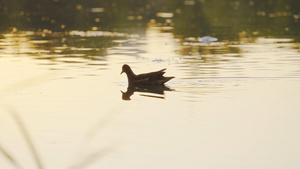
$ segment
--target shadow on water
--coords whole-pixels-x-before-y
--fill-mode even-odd
[[[164,85],[131,85],[133,84],[129,85],[126,92],[121,91],[122,95],[122,99],[125,100],[131,100],[131,98],[130,98],[135,92],[144,93],[149,93],[147,94],[139,94],[142,96],[156,98],[160,99],[164,99],[165,98],[164,93],[165,95],[165,91],[172,91],[174,90]],[[156,95],[152,95],[153,94],[158,94]],[[149,95],[150,93],[151,95]]]

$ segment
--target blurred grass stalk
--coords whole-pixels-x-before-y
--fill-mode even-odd
[[[17,126],[20,130],[26,142],[33,157],[38,168],[39,169],[43,169],[43,165],[42,164],[39,156],[36,150],[36,148],[29,135],[28,131],[25,126],[22,120],[18,114],[18,113],[12,106],[6,105],[5,107],[8,113],[11,115]],[[0,99],[2,99],[6,96],[20,89],[32,86],[38,83],[43,82],[49,79],[50,75],[39,75],[41,76],[36,76],[31,78],[25,79],[1,89],[0,90]],[[16,161],[11,154],[0,145],[0,153],[2,153],[15,167],[16,168],[21,168],[19,164]]]
[[[19,116],[17,112],[13,107],[9,106],[6,107],[7,110],[15,121],[23,136],[30,150],[38,168],[41,169],[43,169],[43,166],[41,162],[40,158],[38,154],[35,146],[27,131],[27,130],[23,122]]]
[[[0,143],[0,152],[12,163],[15,167],[16,168],[21,168],[17,162],[16,162],[12,156],[13,155],[9,155],[11,154],[7,152],[1,145]]]
[[[87,147],[96,135],[102,131],[106,127],[119,115],[121,111],[120,110],[119,104],[116,104],[116,106],[113,106],[104,116],[99,119],[92,125],[90,127],[87,131],[85,137],[86,139],[82,146],[79,148],[79,152],[81,153],[86,151]],[[80,159],[75,161],[74,164],[71,165],[70,169],[82,169],[87,167],[91,165],[98,160],[111,153],[115,150],[116,146],[114,143],[109,143],[102,148],[86,155],[80,157]]]
[[[37,152],[36,147],[33,142],[21,118],[15,108],[7,104],[5,107],[7,112],[11,115],[17,126],[21,132],[25,140],[34,159],[38,169],[42,169],[44,168],[41,161],[40,157]],[[14,84],[1,89],[0,92],[0,99],[16,91],[36,84],[48,80],[51,75],[46,76],[44,75],[42,76],[38,76],[31,78],[22,80]],[[101,149],[93,152],[83,157],[74,164],[70,168],[74,169],[87,167],[100,158],[114,151],[113,144],[110,145],[108,145]],[[113,121],[120,112],[118,106],[117,106],[110,110],[114,113],[108,113],[97,122],[94,126],[90,128],[86,137],[88,142],[99,132],[109,124]],[[6,150],[2,148],[0,143],[0,152],[17,168],[21,168],[17,162],[14,159]],[[85,147],[82,151],[84,151]]]

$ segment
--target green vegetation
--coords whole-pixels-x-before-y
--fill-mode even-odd
[[[248,37],[249,36],[258,34],[262,36],[292,36],[298,39],[300,35],[300,12],[298,8],[300,5],[300,1],[296,0],[249,0],[245,1],[239,0],[230,0],[226,1],[220,0],[174,0],[170,1],[152,0],[114,0],[110,1],[102,0],[88,0],[84,1],[76,0],[71,1],[55,0],[30,0],[26,1],[20,0],[4,0],[0,2],[0,21],[1,19],[0,31],[5,31],[9,30],[13,27],[19,30],[31,30],[35,31],[39,30],[48,29],[53,31],[84,30],[89,30],[93,29],[115,31],[133,33],[142,33],[151,19],[155,19],[158,22],[163,22],[163,25],[173,26],[175,34],[186,36],[203,36],[208,35],[215,36],[221,39],[233,40],[237,38],[239,32],[247,32]],[[159,12],[167,12],[175,14],[170,18],[159,18],[156,14]]]

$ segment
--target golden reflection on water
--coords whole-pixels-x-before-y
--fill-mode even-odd
[[[10,104],[22,119],[33,144],[45,168],[146,168],[211,168],[215,166],[244,168],[246,164],[250,168],[294,168],[298,163],[300,155],[298,146],[299,110],[299,49],[291,39],[269,38],[246,39],[238,42],[216,42],[206,43],[200,42],[198,37],[192,38],[175,37],[172,33],[158,27],[150,26],[142,36],[112,37],[91,37],[75,35],[35,37],[30,33],[4,34],[0,42],[0,97],[1,101],[0,122],[0,145],[3,161],[0,165],[1,168],[16,168],[14,163],[24,168],[33,168],[37,166],[21,131],[5,106]],[[167,83],[163,90],[128,88],[126,76],[120,76],[121,66],[125,63],[131,65],[135,73],[143,73],[167,68],[166,74],[177,77]]]
[[[33,50],[34,52],[35,45],[30,40],[27,36],[27,34],[5,34],[4,37],[4,39],[1,39],[0,44],[2,49],[3,47],[5,48],[1,50],[1,55],[4,54],[21,54],[32,53]]]

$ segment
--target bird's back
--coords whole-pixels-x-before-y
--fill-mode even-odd
[[[172,79],[173,78],[175,77],[164,77],[165,71],[167,69],[163,69],[158,71],[147,73],[136,75],[133,82],[136,84],[163,84],[168,81]]]

